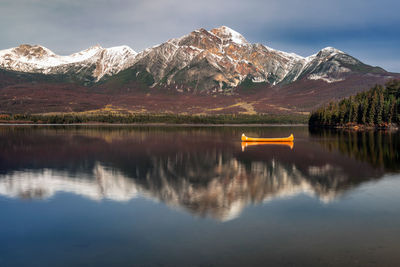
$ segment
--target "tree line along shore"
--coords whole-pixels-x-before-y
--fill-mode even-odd
[[[193,115],[171,114],[84,114],[55,114],[51,115],[29,114],[0,114],[0,123],[15,124],[88,124],[92,123],[123,124],[147,124],[151,123],[170,124],[306,124],[308,120],[308,116],[299,114],[285,114],[281,115],[269,114],[253,114],[255,115],[239,114],[211,115]]]
[[[397,128],[400,123],[400,80],[391,80],[384,85],[377,85],[367,91],[359,93],[355,95],[337,102],[332,102],[312,112],[309,119],[309,125],[313,127],[358,128]]]

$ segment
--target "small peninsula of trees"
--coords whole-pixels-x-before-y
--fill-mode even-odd
[[[337,102],[333,102],[312,112],[309,121],[309,126],[322,126],[337,127],[354,126],[359,125],[369,127],[379,127],[384,128],[394,124],[400,124],[400,80],[393,80],[388,82],[385,86],[377,85],[369,90],[350,97]]]

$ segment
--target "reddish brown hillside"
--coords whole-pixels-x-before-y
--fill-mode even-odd
[[[320,80],[314,81],[304,79],[289,85],[272,87],[265,85],[260,85],[249,88],[239,87],[236,94],[228,95],[218,94],[214,95],[186,93],[180,93],[168,88],[148,88],[137,82],[131,82],[117,88],[106,83],[98,86],[88,87],[71,83],[43,82],[27,82],[25,78],[7,74],[2,72],[0,83],[0,113],[37,113],[60,112],[78,112],[105,109],[110,110],[118,110],[122,112],[156,113],[218,114],[237,113],[245,113],[249,114],[260,113],[301,113],[308,112],[317,106],[332,100],[348,96],[370,87],[377,83],[383,83],[391,77],[380,75],[355,75],[341,82],[329,83]]]

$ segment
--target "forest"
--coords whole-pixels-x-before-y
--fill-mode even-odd
[[[362,92],[350,97],[337,102],[332,102],[312,112],[309,119],[309,126],[316,126],[342,127],[347,126],[361,126],[382,128],[386,128],[395,125],[399,125],[400,121],[400,80],[391,80],[384,85],[386,86],[376,85],[368,91]]]

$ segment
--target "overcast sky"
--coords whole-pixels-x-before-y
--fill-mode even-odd
[[[225,25],[241,33],[251,43],[262,43],[274,48],[306,56],[310,55],[327,46],[333,46],[350,54],[370,65],[378,65],[389,71],[400,72],[400,0],[229,0],[95,0],[0,0],[0,49],[14,47],[24,43],[43,45],[59,54],[69,54],[99,44],[105,47],[127,44],[138,52],[146,48],[163,42],[171,38],[179,37],[201,27],[209,29]]]

